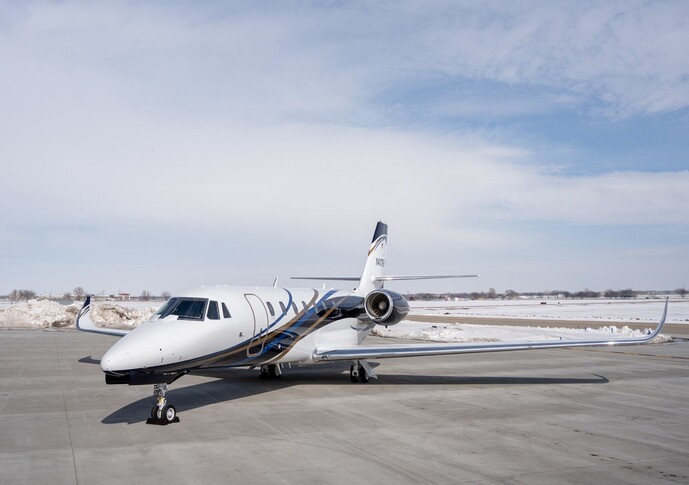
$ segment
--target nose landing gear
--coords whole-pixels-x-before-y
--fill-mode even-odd
[[[173,405],[169,404],[166,396],[167,392],[167,384],[154,384],[154,388],[153,393],[157,400],[157,404],[151,409],[151,417],[147,419],[146,424],[166,425],[171,423],[175,423],[181,421],[177,415],[176,409]]]

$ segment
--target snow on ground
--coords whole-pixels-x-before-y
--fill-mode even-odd
[[[448,315],[486,317],[575,320],[594,322],[598,320],[617,322],[649,322],[649,328],[654,328],[662,312],[664,301],[652,300],[611,301],[603,300],[549,300],[545,306],[538,301],[517,301],[411,302],[413,314]],[[612,326],[595,329],[588,328],[574,329],[527,326],[474,325],[468,324],[439,324],[405,321],[389,328],[377,327],[372,335],[443,342],[485,342],[558,339],[584,339],[599,338],[604,335],[619,338],[639,337],[644,333],[624,326]],[[0,327],[27,327],[32,328],[73,327],[81,302],[66,306],[50,300],[30,300],[0,309]],[[92,317],[96,323],[109,322],[113,328],[132,328],[146,320],[155,313],[160,302],[94,302]],[[689,323],[689,300],[676,300],[670,302],[668,322]]]
[[[408,339],[412,339],[439,342],[509,342],[532,341],[561,340],[577,340],[639,338],[652,331],[653,327],[643,331],[631,329],[627,327],[607,326],[595,329],[589,328],[574,329],[566,328],[539,327],[461,324],[438,324],[404,321],[388,328],[377,326],[370,335]],[[672,339],[661,334],[653,342],[664,342]]]
[[[63,305],[50,300],[30,300],[26,302],[18,303],[5,308],[0,308],[0,327],[55,328],[74,327],[76,315],[81,307],[81,303],[75,303],[71,305]],[[156,312],[158,306],[146,306],[138,305],[134,307],[125,306],[110,302],[96,302],[93,307],[92,318],[96,323],[108,322],[119,328],[131,328],[148,319]]]
[[[535,319],[550,319],[568,321],[596,321],[630,323],[654,323],[659,321],[663,312],[664,300],[597,300],[478,300],[456,301],[411,301],[412,315],[452,315],[467,317],[473,317]],[[670,299],[667,322],[689,324],[689,299]]]
[[[1,311],[0,316],[0,327],[62,327],[73,326],[76,315],[78,313],[79,307],[75,305],[66,306],[50,300],[31,300],[15,304]]]

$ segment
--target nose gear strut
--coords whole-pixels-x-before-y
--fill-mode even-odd
[[[151,409],[151,417],[147,419],[146,424],[166,425],[180,421],[175,408],[173,405],[169,404],[166,396],[167,392],[167,384],[154,384],[153,393],[157,400],[157,404]]]

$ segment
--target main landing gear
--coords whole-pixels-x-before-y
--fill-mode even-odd
[[[280,364],[263,364],[260,369],[260,379],[275,379],[280,378],[282,373],[281,369]]]
[[[356,383],[368,383],[370,378],[370,377],[377,378],[377,376],[368,363],[364,360],[360,361],[354,361],[350,368],[350,378],[351,382]]]
[[[147,424],[166,425],[171,423],[175,423],[180,421],[174,406],[168,403],[166,395],[167,393],[167,384],[154,384],[154,388],[153,393],[157,400],[157,404],[151,409],[151,417],[146,422]]]

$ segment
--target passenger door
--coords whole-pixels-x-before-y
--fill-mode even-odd
[[[267,329],[269,325],[269,321],[267,309],[261,299],[256,294],[244,294],[245,297],[250,307],[253,314],[254,322],[253,336],[247,350],[247,356],[252,357],[260,354],[263,350],[267,334]]]

